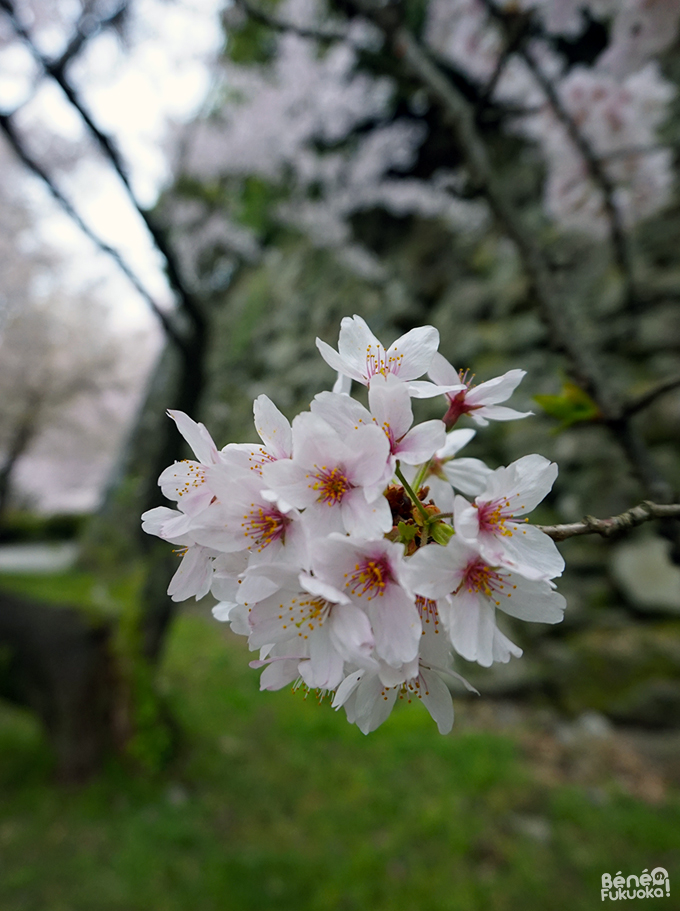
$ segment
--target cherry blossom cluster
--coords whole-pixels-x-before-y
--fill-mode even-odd
[[[320,355],[339,375],[332,391],[322,392],[290,423],[265,394],[254,400],[254,418],[261,444],[229,444],[219,450],[205,427],[178,411],[169,412],[196,458],[172,464],[158,479],[163,494],[177,506],[155,508],[143,514],[143,529],[179,546],[181,561],[167,591],[175,601],[212,594],[219,602],[212,611],[260,653],[250,666],[262,668],[261,690],[303,686],[326,697],[366,734],[381,725],[398,699],[422,700],[443,734],[453,726],[453,707],[448,682],[462,679],[453,668],[453,653],[486,667],[523,653],[498,626],[499,614],[546,623],[560,622],[566,603],[551,581],[561,574],[564,563],[552,540],[526,518],[552,488],[558,466],[535,453],[494,470],[478,459],[457,456],[476,433],[474,427],[456,428],[461,418],[479,426],[528,416],[504,405],[525,374],[517,368],[477,386],[438,352],[439,334],[431,325],[413,329],[385,350],[361,317],[343,318],[337,350],[317,338]],[[442,398],[442,418],[414,424],[413,399]],[[367,407],[350,395],[352,382],[367,387]]]

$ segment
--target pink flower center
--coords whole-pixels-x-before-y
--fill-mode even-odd
[[[507,499],[477,504],[478,516],[480,532],[484,532],[492,534],[498,534],[511,537],[513,533],[512,529],[506,526],[506,520],[512,518],[512,515],[507,515],[502,511],[510,509],[510,501]]]
[[[254,510],[244,515],[241,526],[244,530],[244,536],[252,538],[259,551],[273,542],[285,538],[285,529],[291,520],[273,507],[266,509],[259,507],[255,508],[255,504],[251,504]]]
[[[468,381],[468,370],[458,372],[460,382],[465,384],[466,389],[462,390],[457,393],[446,393],[446,396],[449,401],[449,406],[447,411],[443,418],[447,432],[452,429],[461,415],[467,414],[482,407],[481,405],[474,405],[470,404],[465,400],[468,394],[475,384],[472,381],[475,375],[473,374]]]
[[[386,350],[381,347],[375,349],[370,345],[366,350],[366,369],[367,379],[370,380],[374,375],[379,374],[385,376],[389,373],[398,374],[403,360],[403,354],[396,354],[397,348],[388,358]]]
[[[317,472],[314,476],[316,481],[311,485],[313,490],[318,491],[318,495],[317,502],[324,502],[331,506],[336,505],[341,502],[344,496],[353,486],[340,466],[330,469],[323,465],[320,470],[315,466]]]
[[[377,596],[382,596],[388,584],[394,581],[389,563],[385,555],[374,559],[367,557],[355,565],[354,573],[350,576],[348,585],[352,594],[362,597],[366,594],[368,602]]]
[[[474,557],[465,568],[462,579],[458,587],[453,593],[455,595],[465,588],[469,593],[477,593],[493,600],[497,607],[501,602],[496,599],[505,593],[509,598],[512,593],[505,590],[509,588],[514,590],[516,586],[508,586],[507,580],[478,557]]]
[[[296,603],[296,599],[292,599],[290,611],[294,611],[293,618],[294,625],[300,629],[298,636],[304,639],[308,639],[308,634],[305,629],[312,633],[316,627],[321,628],[329,615],[333,606],[330,602],[320,597],[314,596],[297,602],[297,608],[293,608]]]

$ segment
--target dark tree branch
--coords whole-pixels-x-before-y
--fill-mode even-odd
[[[185,341],[176,328],[170,317],[160,308],[118,250],[106,243],[86,224],[70,202],[63,194],[38,162],[33,159],[25,148],[11,121],[11,115],[0,113],[0,128],[17,156],[25,167],[43,182],[53,197],[84,234],[103,252],[114,260],[119,269],[123,272],[149,306],[162,325],[169,339],[181,349],[185,346]]]
[[[543,532],[555,541],[562,541],[575,536],[591,534],[598,534],[604,537],[610,537],[619,535],[633,528],[655,519],[680,519],[680,504],[657,504],[646,501],[619,515],[605,519],[598,519],[587,515],[581,522],[550,526],[536,526]]]
[[[505,45],[497,61],[491,77],[481,91],[479,101],[477,105],[477,111],[484,107],[491,98],[512,54],[518,50],[525,38],[527,21],[525,17],[515,17],[515,21],[508,23],[505,36]]]
[[[629,418],[650,406],[658,398],[670,391],[680,388],[680,375],[660,383],[644,394],[628,403],[624,408],[623,412],[625,417]]]
[[[23,40],[47,76],[55,80],[78,113],[106,159],[110,162],[122,182],[131,203],[144,222],[157,248],[165,261],[168,280],[178,299],[180,305],[191,321],[195,331],[204,332],[204,317],[199,305],[184,283],[175,253],[167,242],[163,231],[151,213],[140,204],[132,189],[127,169],[114,140],[97,127],[65,72],[66,66],[83,47],[87,38],[94,36],[107,20],[100,20],[99,25],[92,25],[87,33],[81,26],[70,43],[66,53],[56,62],[48,61],[36,47],[28,31],[18,19],[12,0],[0,0],[0,8],[5,10],[17,35]],[[119,22],[127,4],[123,4],[110,20]]]
[[[247,0],[234,0],[236,6],[243,10],[246,15],[255,22],[270,28],[274,31],[285,33],[291,32],[302,37],[324,42],[330,42],[347,38],[346,30],[338,28],[316,29],[303,27],[289,21],[281,19],[273,14],[265,12]]]
[[[453,128],[473,183],[484,196],[499,224],[516,246],[543,318],[553,338],[568,358],[573,375],[598,405],[604,422],[622,449],[632,469],[648,496],[665,503],[673,500],[672,489],[658,470],[643,440],[628,419],[622,415],[622,407],[601,369],[599,353],[592,349],[588,336],[571,317],[565,300],[557,287],[546,256],[495,173],[484,142],[476,125],[472,106],[398,19],[399,11],[393,6],[378,8],[361,0],[351,0],[352,7],[375,22],[385,35],[395,54],[404,61],[441,109]],[[680,560],[680,546],[677,555]]]
[[[562,102],[552,81],[546,74],[526,43],[526,31],[519,40],[515,40],[515,47],[545,94],[554,113],[565,128],[569,137],[582,157],[592,180],[601,191],[605,210],[610,229],[610,235],[616,261],[625,283],[627,306],[631,305],[635,297],[635,288],[632,262],[620,211],[615,201],[615,186],[604,168],[602,160],[595,152]],[[490,13],[501,26],[509,41],[517,34],[513,16],[511,19],[490,0],[482,0]]]
[[[75,32],[62,55],[49,64],[51,74],[63,73],[70,62],[78,55],[85,44],[97,34],[109,28],[115,28],[123,22],[127,12],[129,4],[128,0],[124,0],[109,16],[99,19],[91,14],[88,9],[84,9],[76,25]]]

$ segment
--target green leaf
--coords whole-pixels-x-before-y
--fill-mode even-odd
[[[560,395],[537,395],[533,398],[543,409],[546,413],[560,421],[560,430],[563,430],[577,423],[592,421],[598,419],[601,415],[599,407],[589,395],[577,385],[571,382],[564,382]]]
[[[414,540],[419,531],[418,525],[410,525],[403,522],[399,522],[398,527],[401,543],[407,544]]]
[[[451,526],[442,521],[439,521],[432,525],[429,529],[429,534],[433,541],[445,547],[455,532]]]

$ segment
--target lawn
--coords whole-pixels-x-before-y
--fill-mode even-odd
[[[632,874],[661,865],[670,870],[671,899],[646,899],[644,909],[670,908],[680,872],[680,799],[674,793],[661,805],[648,805],[609,785],[602,789],[540,783],[512,734],[481,730],[463,719],[449,736],[441,737],[421,705],[400,706],[382,729],[366,737],[328,706],[300,692],[258,693],[258,673],[247,667],[248,651],[227,629],[195,611],[181,616],[174,625],[162,668],[161,685],[182,733],[178,757],[163,775],[148,777],[113,764],[100,779],[80,789],[58,789],[50,783],[50,758],[31,716],[4,705],[0,708],[0,908],[4,911],[311,911],[365,909],[390,911],[588,909],[601,906],[599,887],[602,872]]]

